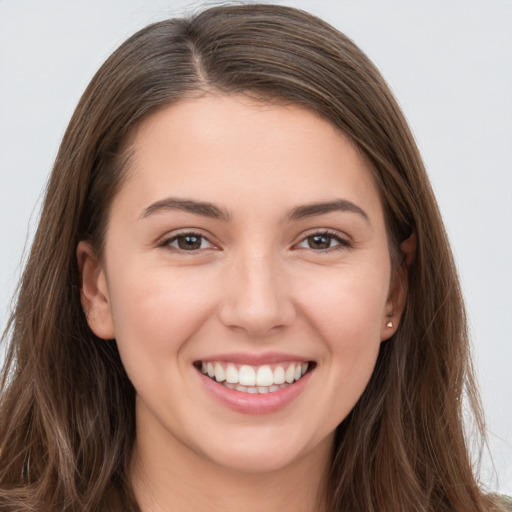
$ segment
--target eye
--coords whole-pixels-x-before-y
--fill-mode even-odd
[[[302,240],[297,246],[299,248],[312,249],[318,251],[326,251],[347,248],[351,246],[350,242],[339,235],[329,232],[320,232],[318,233],[313,233]]]
[[[207,249],[216,248],[207,238],[200,234],[191,232],[184,232],[176,235],[163,241],[160,245],[181,251],[192,252]]]

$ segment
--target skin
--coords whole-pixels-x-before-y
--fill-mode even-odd
[[[132,147],[134,155],[126,182],[113,201],[103,256],[99,259],[88,242],[81,242],[77,252],[82,278],[82,301],[91,329],[103,339],[116,338],[125,368],[136,389],[137,434],[132,475],[136,494],[143,511],[196,510],[322,510],[321,493],[336,426],[345,418],[360,397],[372,373],[381,343],[396,331],[404,305],[405,287],[391,265],[382,205],[367,162],[344,135],[315,114],[300,107],[271,104],[244,97],[209,94],[167,107],[143,122],[135,134]],[[271,414],[249,415],[228,409],[205,391],[193,362],[222,353],[262,354],[270,351],[291,353],[317,363],[302,393],[282,409]],[[174,209],[163,209],[147,214],[150,206],[168,197],[213,203],[230,215],[227,221]],[[288,215],[295,207],[340,199],[351,202],[364,212],[336,211],[291,220]],[[199,250],[180,250],[176,235],[191,232],[201,235]],[[318,248],[311,236],[320,233],[330,249]]]

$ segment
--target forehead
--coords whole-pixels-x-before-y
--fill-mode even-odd
[[[259,206],[276,211],[296,204],[335,199],[341,197],[358,203],[371,213],[380,214],[380,199],[372,175],[371,167],[350,140],[330,123],[311,111],[298,106],[271,103],[236,95],[210,95],[199,98],[183,100],[161,110],[143,122],[134,134],[131,146],[133,153],[129,177],[119,195],[130,194],[132,206],[140,208],[167,195],[198,199],[222,204],[234,210]]]

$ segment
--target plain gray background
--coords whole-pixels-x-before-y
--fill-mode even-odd
[[[299,7],[321,16],[349,36],[375,61],[396,95],[413,129],[437,194],[457,260],[468,307],[476,365],[489,431],[489,445],[495,467],[485,455],[481,478],[488,487],[512,495],[512,2],[508,0],[292,0],[278,3]],[[100,64],[123,40],[145,24],[220,2],[204,2],[149,0],[0,0],[0,328],[5,325],[10,303],[20,273],[22,256],[28,248],[37,219],[40,198],[61,138],[78,99]]]

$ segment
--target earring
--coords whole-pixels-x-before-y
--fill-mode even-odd
[[[393,322],[391,321],[389,321],[386,325],[387,328],[392,328],[393,326]]]

